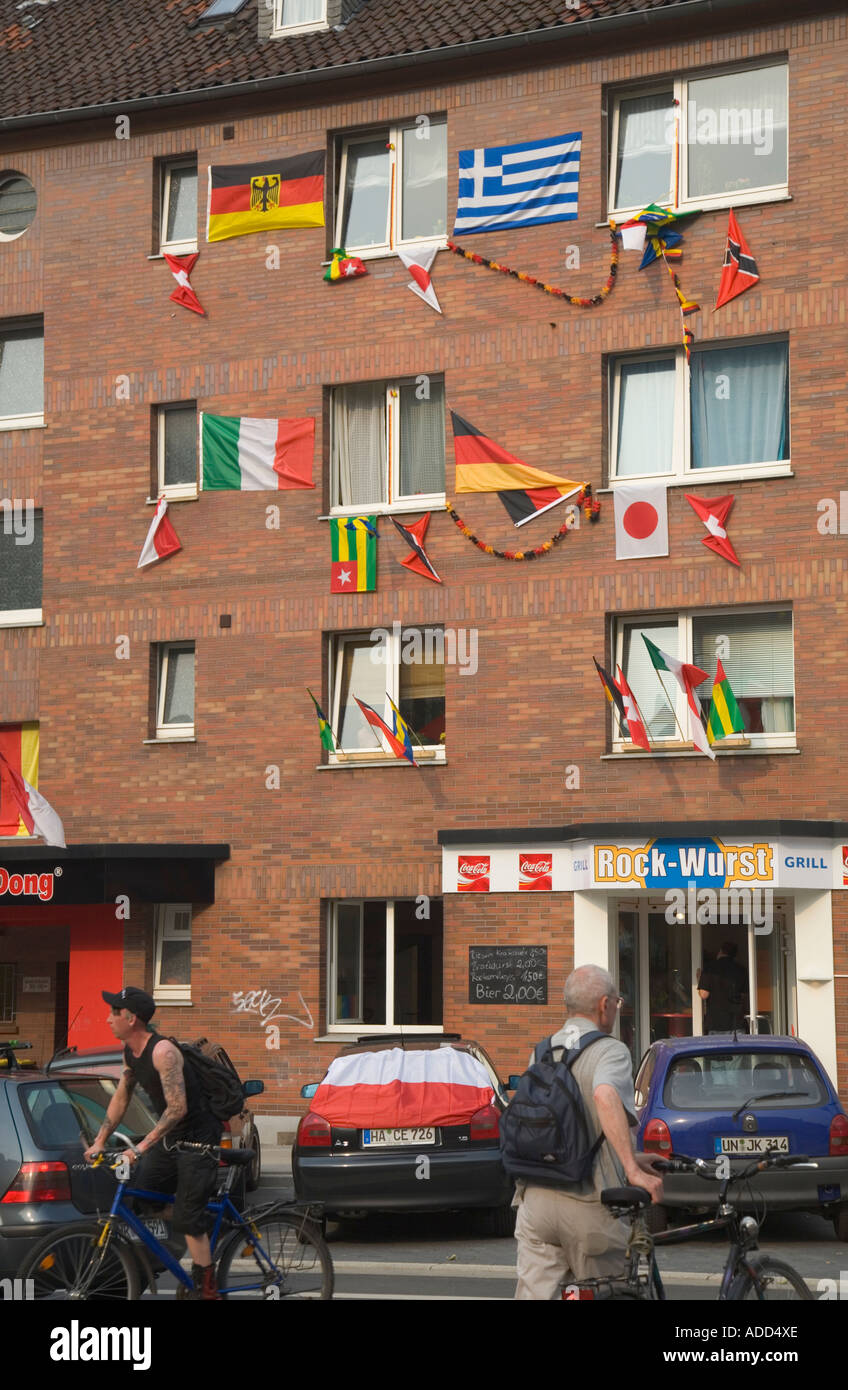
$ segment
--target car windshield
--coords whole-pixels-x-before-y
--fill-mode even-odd
[[[46,1149],[92,1143],[105,1117],[107,1108],[117,1088],[118,1081],[105,1077],[78,1077],[66,1080],[54,1080],[21,1087],[21,1101],[32,1136],[39,1148]],[[156,1120],[138,1095],[134,1093],[117,1132],[136,1142],[154,1127]]]
[[[689,1110],[733,1110],[749,1102],[758,1107],[780,1110],[797,1106],[817,1106],[827,1102],[827,1093],[812,1060],[801,1054],[793,1052],[765,1051],[719,1052],[705,1051],[676,1058],[671,1064],[666,1077],[663,1095],[664,1104],[669,1108]],[[786,1093],[767,1100],[769,1093]]]

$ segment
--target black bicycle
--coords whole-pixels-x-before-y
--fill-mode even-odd
[[[740,1216],[729,1196],[730,1185],[745,1182],[758,1172],[777,1167],[817,1167],[808,1157],[768,1154],[720,1181],[716,1215],[705,1220],[652,1235],[647,1228],[644,1213],[651,1201],[650,1194],[642,1187],[632,1186],[603,1190],[600,1199],[613,1215],[629,1219],[631,1230],[625,1255],[626,1269],[622,1276],[582,1280],[562,1286],[562,1299],[575,1301],[608,1300],[665,1301],[666,1295],[654,1253],[655,1247],[681,1243],[718,1230],[728,1232],[729,1248],[717,1300],[727,1301],[758,1300],[763,1301],[813,1300],[815,1296],[799,1273],[784,1261],[759,1253],[758,1241],[760,1222],[751,1215]],[[656,1170],[671,1173],[695,1172],[698,1176],[715,1183],[717,1163],[673,1153],[668,1159],[657,1159]]]

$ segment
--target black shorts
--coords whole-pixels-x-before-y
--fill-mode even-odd
[[[168,1135],[145,1153],[135,1167],[131,1180],[131,1186],[154,1192],[174,1194],[173,1228],[177,1232],[192,1236],[208,1235],[213,1225],[213,1214],[206,1212],[206,1204],[216,1190],[219,1170],[217,1158],[197,1152],[165,1148],[166,1141],[169,1146],[176,1142]],[[221,1137],[218,1132],[215,1137],[191,1135],[191,1142],[218,1143]],[[153,1205],[136,1200],[149,1211]]]

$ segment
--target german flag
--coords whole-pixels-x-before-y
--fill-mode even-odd
[[[508,452],[457,414],[451,411],[454,436],[456,467],[456,492],[503,492],[545,489],[553,487],[562,490],[563,495],[580,488],[580,483],[547,473],[530,466]],[[543,509],[534,506],[532,514]]]
[[[14,771],[35,789],[38,783],[39,741],[39,722],[26,722],[0,726],[0,752]],[[17,800],[13,794],[11,778],[0,762],[0,836],[27,836],[29,832],[19,812]]]
[[[289,228],[324,226],[324,151],[317,151],[263,163],[235,166],[209,166],[209,202],[207,238],[210,243],[250,233]]]

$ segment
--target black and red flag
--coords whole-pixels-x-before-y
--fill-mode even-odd
[[[760,277],[754,258],[731,209],[729,213],[729,221],[727,243],[720,284],[715,308],[720,307],[758,282]]]

